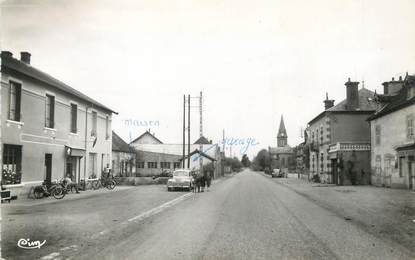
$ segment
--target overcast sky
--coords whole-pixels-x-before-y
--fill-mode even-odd
[[[127,141],[143,133],[149,127],[128,127],[122,122],[127,119],[142,121],[159,121],[159,125],[150,129],[165,143],[181,143],[183,93],[198,96],[201,90],[204,96],[204,136],[215,141],[221,139],[223,128],[229,138],[255,138],[259,144],[247,151],[251,156],[260,149],[275,146],[280,116],[284,115],[289,144],[293,146],[301,142],[300,128],[322,111],[326,91],[337,103],[345,98],[345,83],[348,77],[357,81],[365,80],[365,88],[381,90],[382,82],[406,73],[415,74],[415,0],[380,1],[376,0],[254,0],[250,1],[232,0],[171,0],[167,1],[153,0],[24,0],[18,1],[2,1],[0,21],[0,46],[2,50],[11,50],[16,57],[20,51],[29,51],[32,55],[32,65],[46,72],[119,112],[113,121],[113,129]],[[199,136],[198,108],[192,108],[192,142]],[[193,106],[198,105],[195,98]]]

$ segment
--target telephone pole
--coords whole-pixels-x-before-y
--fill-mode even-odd
[[[187,164],[187,168],[190,169],[190,105],[191,101],[190,101],[191,99],[189,94],[188,96],[188,155]]]
[[[200,119],[200,137],[204,136],[203,135],[203,120],[202,118],[203,112],[202,105],[203,107],[202,94],[202,90],[200,93],[199,105]],[[202,156],[199,156],[199,165],[201,173],[203,173],[203,160]],[[200,152],[203,152],[203,144],[200,144],[199,147]]]
[[[186,109],[186,98],[184,94],[183,99],[183,152],[182,163],[182,167],[185,168],[185,134],[186,130],[185,125]]]

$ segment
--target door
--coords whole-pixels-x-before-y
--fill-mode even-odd
[[[51,183],[52,179],[52,154],[45,154],[45,165],[46,177],[45,179],[47,183]]]
[[[337,165],[337,159],[332,159],[331,162],[331,167],[332,179],[332,183],[338,185],[338,174],[337,170],[338,172]]]
[[[408,161],[408,171],[409,185],[409,189],[414,189],[414,185],[415,171],[415,165],[414,158],[413,156],[409,156]]]

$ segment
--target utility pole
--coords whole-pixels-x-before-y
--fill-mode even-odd
[[[202,105],[203,107],[202,94],[202,90],[200,93],[199,105],[200,119],[200,137],[204,136],[203,135],[203,118],[202,116],[203,112]],[[203,173],[203,160],[202,156],[199,156],[199,165],[201,173]],[[200,152],[203,152],[203,144],[200,144],[199,147]]]
[[[186,132],[185,123],[186,107],[185,108],[186,102],[186,98],[184,94],[183,97],[183,127],[183,150],[182,165],[183,163],[182,167],[185,168],[185,130]]]
[[[190,169],[190,105],[191,99],[189,94],[188,96],[188,155],[187,164],[187,168]]]

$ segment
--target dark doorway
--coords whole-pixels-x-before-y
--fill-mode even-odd
[[[337,159],[332,159],[331,162],[331,167],[332,179],[332,183],[337,185],[339,184],[338,181],[338,174]]]
[[[45,165],[46,173],[46,177],[45,179],[47,183],[51,183],[52,177],[52,154],[45,154]]]
[[[414,185],[413,181],[414,175],[414,170],[415,170],[413,166],[414,166],[414,156],[409,156],[408,159],[408,171],[409,185],[409,189],[413,189]]]

